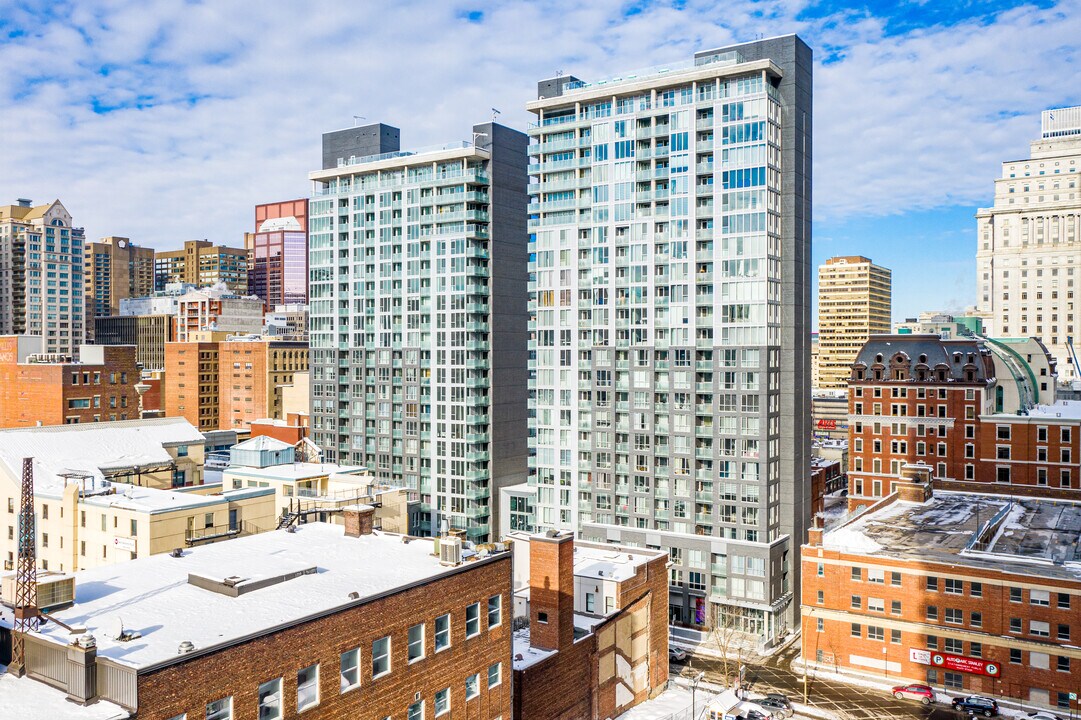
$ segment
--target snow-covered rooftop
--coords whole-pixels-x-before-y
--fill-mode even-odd
[[[243,466],[229,466],[225,471],[231,475],[272,480],[295,481],[328,476],[338,474],[354,474],[367,472],[365,466],[343,466],[331,463],[315,463],[297,462],[258,468]]]
[[[879,510],[866,513],[847,523],[824,533],[823,547],[844,552],[878,555],[921,561],[940,561],[1011,572],[1072,579],[1081,578],[1081,503],[1029,497],[1010,497],[986,494],[936,491],[933,497],[922,503],[896,501]]]
[[[523,670],[555,654],[556,650],[544,650],[533,647],[530,643],[530,632],[528,627],[513,632],[512,665],[514,670]]]
[[[65,482],[60,473],[72,473],[88,475],[87,489],[107,487],[103,473],[136,467],[154,467],[167,465],[174,460],[166,448],[174,446],[204,444],[204,436],[183,418],[158,418],[138,420],[11,429],[0,431],[0,461],[9,476],[17,481],[21,476],[23,458],[34,457],[34,477],[36,494],[60,498]]]
[[[462,567],[445,567],[433,553],[432,541],[416,540],[403,544],[402,536],[378,532],[357,538],[346,537],[342,526],[314,523],[301,525],[296,532],[273,531],[188,550],[179,559],[163,554],[76,573],[76,602],[70,607],[50,614],[68,625],[83,627],[97,639],[98,655],[138,669],[176,658],[180,642],[191,641],[197,651],[229,643],[246,636],[273,632],[276,627],[354,603],[349,594],[357,593],[361,599],[407,587],[460,571]],[[300,568],[315,568],[315,573],[305,574],[232,597],[189,583],[189,577],[220,579],[235,576],[249,582],[295,572]],[[68,644],[68,632],[55,623],[45,623],[39,634],[60,643]],[[109,633],[120,621],[127,630],[142,633],[137,640],[118,641]]]
[[[622,548],[584,542],[576,542],[574,546],[574,576],[622,581],[632,578],[637,573],[637,568],[665,553],[658,551],[636,551],[632,553]]]
[[[1037,405],[1028,410],[1028,415],[1033,417],[1056,418],[1070,419],[1074,420],[1081,419],[1081,401],[1073,400],[1058,400],[1052,405]]]
[[[129,713],[113,703],[102,700],[86,706],[79,705],[66,699],[66,693],[43,682],[26,677],[18,678],[5,672],[4,668],[0,667],[0,709],[2,717],[14,720],[121,720],[129,717]]]

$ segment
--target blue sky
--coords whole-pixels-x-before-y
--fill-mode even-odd
[[[1040,110],[1081,103],[1081,0],[1018,2],[903,0],[852,5],[804,0],[532,1],[403,0],[395,3],[300,3],[266,0],[255,7],[241,0],[126,0],[59,2],[0,0],[0,138],[0,202],[60,197],[91,238],[114,234],[162,249],[196,237],[237,245],[253,223],[253,205],[307,195],[307,172],[318,167],[320,133],[351,125],[353,114],[399,126],[406,147],[468,138],[470,126],[501,109],[500,121],[524,130],[536,80],[562,71],[589,79],[688,58],[699,49],[796,31],[815,49],[814,262],[839,254],[864,254],[894,270],[894,318],[929,309],[960,309],[974,302],[974,212],[989,201],[1000,161],[1024,156],[1039,131]]]

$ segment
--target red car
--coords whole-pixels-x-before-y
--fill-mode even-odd
[[[917,700],[926,705],[935,701],[935,691],[929,686],[921,684],[911,684],[907,685],[897,686],[892,689],[892,694],[899,699],[910,699]]]

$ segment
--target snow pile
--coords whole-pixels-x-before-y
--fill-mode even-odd
[[[0,667],[0,716],[14,720],[121,720],[129,718],[129,713],[113,703],[101,700],[85,707],[66,700],[66,693],[42,682],[25,677],[17,678],[6,673],[6,668]]]

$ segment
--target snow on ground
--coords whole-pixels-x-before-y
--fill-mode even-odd
[[[81,706],[66,699],[66,694],[42,682],[25,677],[19,679],[6,673],[6,668],[0,667],[0,717],[13,720],[120,720],[129,717],[129,713],[111,702],[99,701],[87,706]]]

